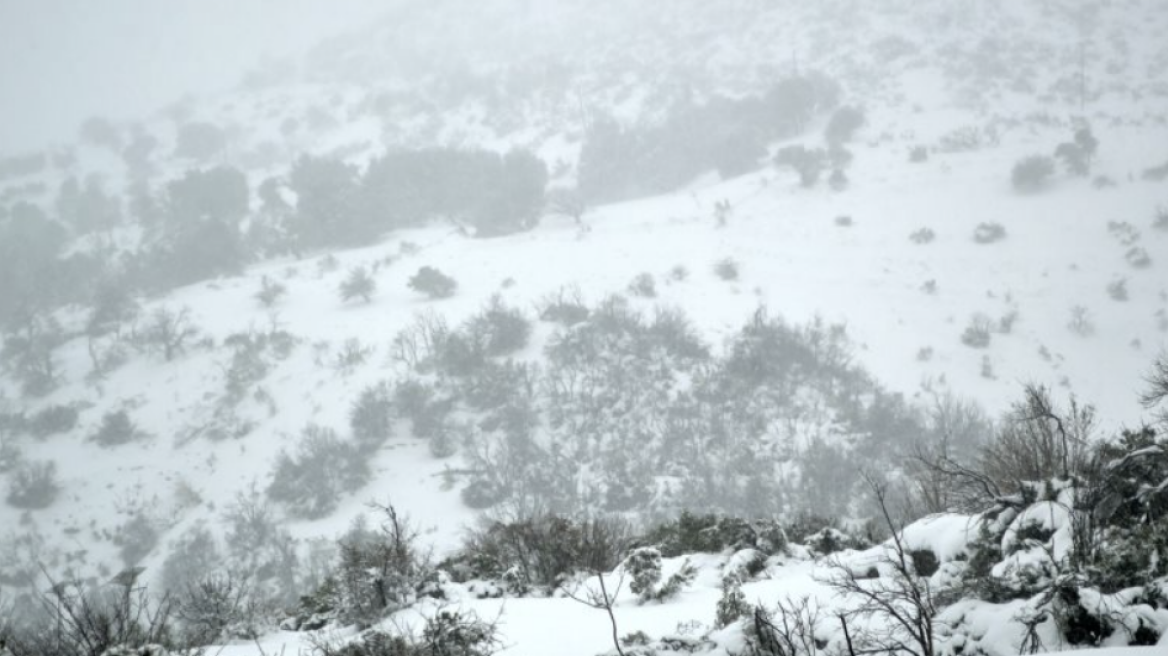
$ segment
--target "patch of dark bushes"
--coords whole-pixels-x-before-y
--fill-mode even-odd
[[[786,533],[778,521],[770,520],[749,521],[744,519],[712,514],[695,514],[684,510],[676,519],[660,524],[635,541],[638,546],[656,546],[664,557],[673,557],[693,553],[720,553],[729,549],[736,550],[751,548],[768,555],[780,553],[787,545]]]
[[[341,496],[362,487],[370,476],[368,460],[354,445],[340,439],[333,430],[310,424],[303,431],[295,452],[284,451],[278,456],[272,480],[267,489],[268,497],[284,506],[290,515],[304,519],[317,519],[328,515],[335,509]]]
[[[578,521],[556,515],[542,514],[509,522],[494,521],[469,532],[458,555],[442,564],[457,580],[483,579],[501,581],[515,592],[524,592],[536,588],[550,588],[558,585],[568,576],[579,571],[609,571],[621,562],[632,540],[632,526],[619,518],[597,518]]]

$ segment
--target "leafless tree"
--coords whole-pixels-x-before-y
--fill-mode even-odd
[[[569,189],[556,189],[549,192],[548,208],[551,212],[572,218],[577,226],[582,225],[584,216],[589,208],[586,200],[581,192],[577,188]]]
[[[1089,440],[1095,426],[1094,409],[1090,406],[1079,405],[1073,397],[1065,413],[1055,406],[1046,387],[1027,385],[1024,389],[1024,400],[1016,403],[1001,423],[995,439],[983,449],[980,470],[995,479],[999,486],[1009,492],[1017,492],[1025,481],[1039,481],[1057,477],[1068,478],[1082,471],[1089,452]]]
[[[198,328],[190,321],[189,308],[185,307],[176,312],[168,308],[158,308],[152,314],[149,322],[136,336],[138,342],[143,348],[160,351],[168,363],[180,353],[184,351],[189,341],[198,334]]]
[[[172,605],[168,596],[156,601],[150,598],[143,587],[136,585],[142,569],[134,568],[121,573],[104,586],[87,590],[75,582],[57,582],[45,573],[51,584],[48,592],[41,597],[44,625],[9,637],[8,648],[14,656],[99,656],[114,646],[138,647],[167,642],[168,626]]]
[[[780,602],[772,613],[760,606],[755,608],[751,620],[748,643],[751,656],[818,656],[821,652],[821,643],[817,637],[825,620],[819,607],[807,596],[795,600],[788,598]]]
[[[1146,376],[1147,389],[1141,396],[1140,400],[1144,407],[1150,409],[1157,407],[1168,400],[1168,352],[1158,357],[1153,364],[1152,371]],[[1168,407],[1162,407],[1159,411],[1157,417],[1162,423],[1168,424]]]
[[[938,612],[937,594],[927,577],[917,571],[913,555],[903,539],[903,527],[894,521],[889,510],[886,485],[867,472],[861,475],[872,492],[882,521],[886,524],[892,536],[876,568],[879,573],[875,578],[838,559],[833,563],[831,576],[824,581],[841,596],[859,601],[858,605],[840,614],[851,656],[892,653],[907,654],[911,656],[935,656],[935,619]],[[850,622],[857,619],[866,620],[860,627]]]
[[[592,608],[605,611],[610,621],[612,641],[619,656],[625,656],[619,637],[618,625],[614,610],[615,602],[624,584],[624,576],[623,571],[620,573],[616,584],[610,593],[604,577],[604,570],[595,570],[590,573],[590,577],[594,576],[597,582],[596,587],[588,587],[584,583],[571,588],[565,586],[561,588],[566,596],[573,600]]]

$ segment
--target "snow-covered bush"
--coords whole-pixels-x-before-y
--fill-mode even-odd
[[[384,616],[413,604],[418,597],[421,586],[431,570],[427,557],[418,545],[418,530],[408,518],[400,513],[391,505],[376,507],[382,517],[378,528],[369,528],[363,516],[358,518],[339,542],[340,560],[334,573],[336,598],[334,607],[340,620],[345,623],[354,623],[366,627]]]
[[[471,613],[443,609],[426,620],[420,635],[392,634],[380,629],[363,632],[356,640],[337,645],[316,643],[316,653],[325,656],[489,656],[502,647],[495,624],[486,622]]]
[[[630,590],[639,597],[643,602],[652,599],[662,575],[662,555],[658,549],[651,547],[642,547],[633,550],[626,559],[623,566],[630,578]]]
[[[741,583],[736,577],[727,577],[722,580],[722,594],[715,608],[714,628],[719,629],[730,625],[749,615],[753,608],[746,598],[741,588]]]

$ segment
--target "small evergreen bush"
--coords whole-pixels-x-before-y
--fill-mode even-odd
[[[124,408],[114,411],[108,412],[103,416],[101,425],[90,439],[104,447],[124,445],[138,438],[142,435]]]
[[[409,280],[408,287],[433,299],[447,298],[453,295],[457,289],[457,281],[435,268],[428,266],[423,266]]]

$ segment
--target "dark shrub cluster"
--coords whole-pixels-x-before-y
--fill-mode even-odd
[[[433,267],[423,266],[407,281],[410,288],[433,299],[447,298],[453,295],[458,286],[457,281]]]
[[[683,312],[665,309],[643,315],[621,297],[612,297],[589,309],[583,321],[557,331],[547,342],[543,367],[489,358],[466,337],[445,340],[438,349],[436,382],[403,387],[415,409],[415,433],[420,419],[434,411],[443,418],[456,409],[470,412],[459,430],[472,473],[465,482],[464,500],[473,507],[527,507],[534,502],[551,512],[569,515],[588,509],[673,514],[684,509],[762,517],[813,508],[826,512],[843,512],[852,492],[839,480],[839,472],[854,471],[862,458],[886,458],[896,443],[908,443],[926,430],[903,399],[884,393],[850,363],[849,346],[842,329],[817,323],[796,329],[761,312],[715,356],[696,334]],[[833,420],[866,437],[848,446],[817,441],[805,446],[784,443],[783,417],[805,416],[793,397],[810,393],[825,395]],[[801,476],[782,478],[775,473],[785,455],[798,449]],[[728,467],[737,472],[735,478],[722,475]]]
[[[580,192],[589,203],[600,203],[662,193],[684,185],[705,172],[717,171],[724,179],[756,169],[770,142],[800,134],[816,114],[833,108],[839,92],[833,82],[817,76],[803,76],[784,79],[759,96],[736,99],[716,97],[700,104],[696,103],[681,106],[656,125],[624,126],[609,117],[592,121],[581,152],[578,177]]]
[[[76,427],[79,416],[79,410],[73,405],[52,405],[41,410],[26,419],[24,423],[28,432],[37,437],[45,437],[69,431]]]
[[[26,461],[18,464],[10,474],[9,486],[6,499],[11,506],[23,509],[41,509],[50,506],[55,500],[60,490],[57,480],[55,463],[51,461]]]
[[[617,518],[600,518],[576,521],[561,516],[542,514],[507,522],[492,522],[469,533],[458,555],[442,566],[461,580],[477,578],[500,581],[516,592],[557,586],[568,576],[579,571],[609,571],[620,563],[633,538],[631,526],[625,521]]]
[[[303,430],[295,451],[281,453],[276,462],[272,480],[267,489],[268,497],[284,506],[291,516],[307,519],[316,519],[330,514],[335,508],[341,496],[362,487],[370,476],[368,460],[356,446],[339,438],[333,430],[310,424]]]
[[[520,309],[505,304],[497,294],[489,302],[479,313],[470,319],[462,329],[470,341],[480,345],[485,356],[498,357],[509,355],[526,347],[532,331],[532,323]]]
[[[1043,188],[1055,169],[1054,161],[1049,157],[1038,155],[1031,155],[1018,161],[1012,169],[1011,181],[1015,189],[1021,191],[1035,191]]]
[[[381,382],[365,388],[350,408],[349,419],[351,435],[359,450],[367,452],[376,450],[390,435],[394,413],[394,401],[388,384]]]
[[[104,413],[100,426],[90,439],[103,447],[119,446],[133,441],[140,438],[143,434],[132,420],[125,408]]]
[[[674,557],[694,553],[720,553],[728,549],[739,550],[749,548],[769,555],[781,552],[787,546],[787,535],[778,521],[762,520],[751,521],[734,517],[712,514],[696,514],[683,510],[675,519],[658,525],[637,539],[637,544],[656,547],[664,557]]]

